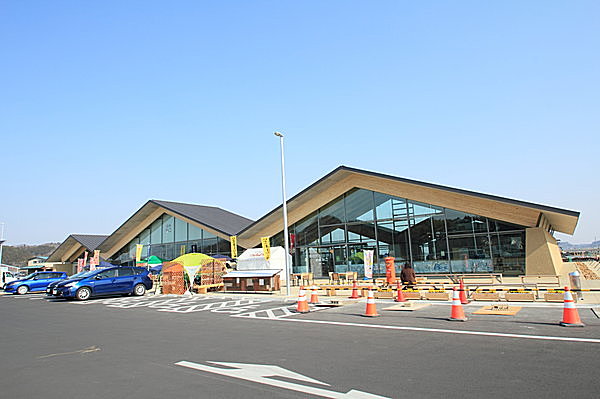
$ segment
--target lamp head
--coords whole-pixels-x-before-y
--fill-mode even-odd
[[[275,133],[274,131],[274,135],[280,137],[284,137],[282,133],[281,135],[281,133],[276,131]]]

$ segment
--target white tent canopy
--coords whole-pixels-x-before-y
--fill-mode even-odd
[[[237,258],[237,270],[241,271],[254,270],[280,270],[284,272],[281,275],[281,280],[285,282],[285,257],[286,253],[284,248],[280,246],[271,247],[271,256],[268,261],[265,259],[262,248],[253,248],[245,251]],[[288,262],[291,270],[292,260],[291,255],[287,254],[288,258]]]

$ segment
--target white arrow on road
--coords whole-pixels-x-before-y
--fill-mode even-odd
[[[348,393],[342,393],[328,390],[269,378],[270,377],[283,377],[293,379],[300,381],[329,386],[328,384],[294,372],[282,368],[278,366],[270,365],[218,362],[207,362],[209,363],[221,366],[230,367],[229,369],[214,367],[186,361],[181,361],[174,364],[181,366],[197,370],[218,374],[249,381],[319,396],[327,398],[342,399],[391,399],[389,398],[351,389]]]

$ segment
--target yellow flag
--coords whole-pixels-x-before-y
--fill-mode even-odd
[[[237,250],[237,236],[230,236],[231,253],[231,257],[233,258],[237,258],[238,257]]]
[[[186,245],[181,245],[180,248],[180,256],[181,256],[185,255]]]
[[[136,263],[140,263],[141,262],[141,258],[142,254],[143,246],[142,244],[136,244]]]
[[[261,240],[263,251],[264,256],[267,261],[269,260],[271,255],[270,250],[270,238],[268,237],[262,237]]]

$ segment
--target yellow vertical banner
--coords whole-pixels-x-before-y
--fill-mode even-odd
[[[231,255],[232,258],[236,258],[238,257],[237,250],[237,236],[230,236]]]
[[[270,250],[270,237],[261,237],[261,240],[263,252],[264,256],[267,261],[269,260],[271,255]]]
[[[141,262],[141,258],[142,254],[143,246],[142,244],[136,244],[136,263],[140,263]]]
[[[181,245],[180,248],[180,256],[181,256],[185,255],[186,251],[186,245]]]

